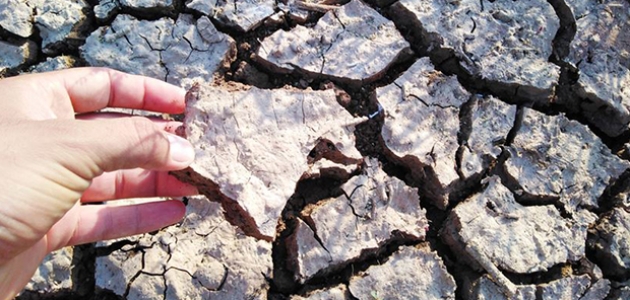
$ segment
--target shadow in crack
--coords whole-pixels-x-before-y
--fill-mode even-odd
[[[278,293],[287,295],[295,293],[300,287],[295,275],[295,270],[299,269],[290,258],[290,251],[295,251],[295,249],[289,249],[288,240],[295,231],[298,225],[298,221],[301,211],[309,204],[313,204],[324,199],[340,196],[343,192],[340,187],[343,182],[337,179],[325,178],[317,178],[299,181],[295,192],[288,201],[282,213],[282,217],[278,225],[278,233],[273,243],[272,254],[274,268],[273,269],[273,276],[270,283],[271,287],[269,293]]]
[[[288,200],[281,214],[281,218],[278,222],[276,238],[273,242],[272,252],[273,266],[273,276],[270,280],[270,286],[269,295],[278,294],[283,294],[287,295],[295,293],[300,287],[295,274],[298,267],[292,258],[296,250],[290,247],[290,240],[296,229],[300,220],[308,224],[312,224],[302,212],[310,205],[314,205],[323,200],[338,197],[344,193],[340,186],[354,176],[358,175],[363,169],[363,160],[347,157],[328,140],[321,138],[308,155],[309,165],[323,159],[343,165],[356,165],[355,169],[349,172],[341,167],[330,167],[324,168],[315,176],[303,175],[301,179],[297,184],[294,194]]]

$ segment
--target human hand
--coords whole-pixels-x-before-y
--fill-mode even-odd
[[[80,204],[136,197],[181,196],[197,193],[195,188],[178,181],[167,172],[187,167],[194,160],[194,150],[188,142],[172,133],[179,123],[151,120],[146,118],[94,112],[107,107],[122,107],[168,113],[183,113],[185,90],[157,80],[101,68],[78,68],[63,71],[19,76],[0,80],[0,212],[0,298],[10,299],[23,288],[45,256],[50,252],[65,246],[115,238],[152,231],[179,221],[185,213],[185,206],[179,201],[162,201],[129,206],[87,205]]]

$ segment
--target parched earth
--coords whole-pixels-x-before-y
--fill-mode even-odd
[[[0,0],[0,75],[5,76],[82,66],[104,66],[157,78],[188,88],[186,115],[172,117],[185,122],[180,132],[196,146],[197,161],[188,169],[172,174],[199,187],[201,195],[184,199],[188,213],[182,222],[150,234],[64,249],[49,255],[18,299],[618,299],[630,299],[630,1],[623,0],[459,0],[287,1],[264,0],[180,1],[124,0],[86,1]]]

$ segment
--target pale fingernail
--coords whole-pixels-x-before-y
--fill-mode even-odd
[[[167,137],[170,143],[170,150],[169,155],[172,160],[180,163],[184,163],[191,164],[195,157],[195,152],[193,146],[186,140],[178,136],[171,134],[167,133]]]

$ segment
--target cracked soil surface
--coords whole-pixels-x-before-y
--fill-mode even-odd
[[[103,66],[158,78],[189,89],[186,114],[172,117],[185,122],[180,132],[196,146],[197,160],[190,168],[172,174],[198,186],[202,195],[186,198],[187,216],[180,223],[149,234],[63,249],[48,256],[18,299],[629,299],[630,289],[630,2],[626,0],[305,0],[165,0],[0,0],[0,77],[82,66]]]

